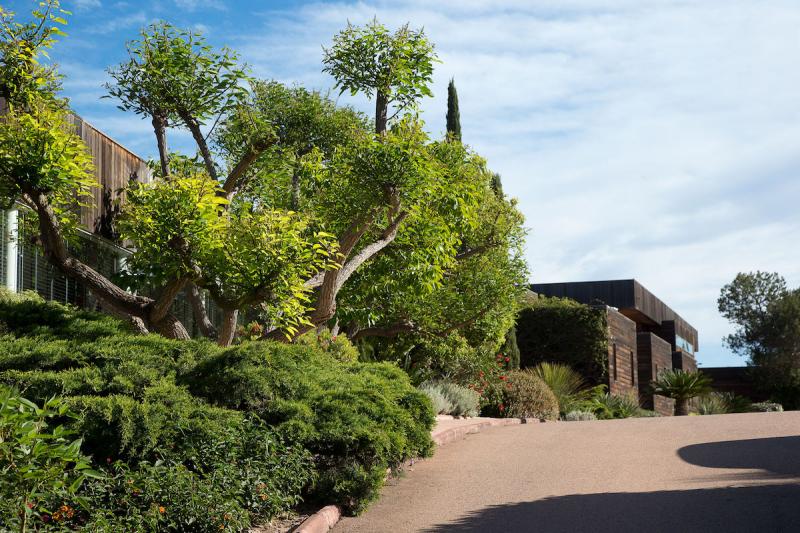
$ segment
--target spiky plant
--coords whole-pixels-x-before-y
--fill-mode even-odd
[[[577,400],[581,398],[581,391],[585,388],[586,384],[581,375],[567,365],[556,363],[542,362],[532,369],[532,373],[546,383],[553,392],[558,401],[560,412],[563,414],[571,410],[571,405]]]
[[[669,397],[675,399],[675,416],[689,415],[689,402],[692,398],[703,395],[711,391],[711,379],[706,375],[698,371],[692,372],[686,372],[682,370],[665,370],[659,374],[658,378],[652,382],[653,393]]]

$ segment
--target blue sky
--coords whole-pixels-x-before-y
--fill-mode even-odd
[[[464,140],[489,159],[490,166],[502,174],[506,191],[519,199],[530,231],[526,250],[534,281],[544,282],[635,277],[699,329],[701,349],[697,358],[703,366],[744,364],[743,359],[727,352],[720,340],[731,329],[715,310],[719,289],[738,272],[758,269],[781,272],[793,286],[800,284],[800,252],[798,248],[800,143],[800,3],[795,1],[687,0],[513,0],[497,2],[470,0],[423,0],[314,2],[206,0],[117,2],[110,0],[64,0],[65,7],[74,11],[67,38],[52,55],[67,75],[65,90],[79,114],[144,157],[155,155],[149,124],[116,110],[112,101],[100,99],[106,68],[125,59],[124,43],[148,22],[161,19],[204,31],[211,43],[238,49],[257,75],[327,90],[333,81],[320,72],[321,48],[348,20],[360,24],[375,16],[391,27],[406,22],[425,27],[443,62],[435,70],[434,97],[423,103],[424,118],[432,134],[443,132],[447,81],[454,76],[459,92]],[[22,13],[34,2],[2,1],[4,7]],[[340,100],[368,111],[369,101],[344,97]],[[181,144],[187,136],[177,133],[172,144]]]

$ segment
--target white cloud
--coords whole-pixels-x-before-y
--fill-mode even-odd
[[[101,3],[100,0],[73,0],[72,4],[74,5],[76,9],[80,11],[92,9],[96,9],[101,7]]]
[[[87,31],[90,33],[104,35],[110,34],[134,27],[144,25],[147,21],[147,17],[144,12],[140,11],[135,13],[130,13],[126,12],[120,15],[92,25]]]

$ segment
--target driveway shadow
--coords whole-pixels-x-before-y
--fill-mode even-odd
[[[618,493],[575,495],[548,498],[531,502],[493,506],[476,511],[450,522],[437,525],[424,531],[429,533],[458,532],[491,533],[574,533],[581,532],[604,533],[690,533],[787,532],[800,531],[800,486],[792,484],[747,487],[637,493]]]
[[[456,520],[426,529],[428,533],[451,532],[511,533],[522,532],[551,533],[559,532],[636,533],[642,532],[673,533],[785,532],[800,531],[800,485],[784,483],[731,487],[634,493],[605,493],[552,497],[530,502],[492,506],[472,512]],[[688,445],[678,450],[678,456],[686,462],[703,467],[722,469],[756,469],[762,472],[737,476],[737,480],[754,483],[791,477],[800,477],[800,437],[778,437]]]
[[[678,450],[678,456],[686,462],[699,466],[711,468],[752,469],[762,469],[768,477],[780,476],[785,477],[800,477],[800,436],[789,436],[706,443],[686,446]]]

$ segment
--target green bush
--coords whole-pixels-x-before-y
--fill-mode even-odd
[[[691,399],[711,392],[711,378],[700,371],[688,372],[678,369],[671,370],[662,370],[652,384],[653,393],[675,399],[675,415],[685,415],[689,414],[689,402]]]
[[[557,420],[559,416],[559,408],[557,399],[548,386],[531,369],[509,372],[508,381],[509,386],[506,392],[506,416],[524,418],[536,418],[550,420]]]
[[[341,504],[355,513],[376,497],[387,470],[412,457],[428,455],[432,449],[430,434],[434,419],[429,399],[410,385],[407,375],[393,365],[338,361],[352,356],[334,355],[316,345],[248,342],[225,351],[209,341],[174,341],[155,336],[133,336],[118,321],[25,296],[16,301],[0,298],[0,323],[20,326],[21,334],[10,328],[0,339],[0,382],[19,387],[38,402],[59,394],[78,417],[71,426],[83,435],[82,450],[103,464],[121,462],[110,471],[108,484],[125,467],[134,481],[141,484],[138,503],[120,511],[112,505],[104,515],[80,515],[81,519],[114,530],[143,530],[156,523],[164,530],[199,531],[227,526],[195,512],[204,506],[231,515],[231,531],[256,519],[265,520],[297,504],[302,496]],[[169,522],[152,522],[166,518],[152,511],[165,501],[179,502],[191,492],[198,502],[174,511]],[[22,317],[43,317],[39,327],[25,326]],[[210,505],[219,499],[232,507]],[[117,501],[126,498],[116,487]],[[268,442],[269,450],[258,447]]]
[[[723,397],[718,393],[709,393],[698,398],[696,405],[697,414],[702,415],[709,415],[724,414],[728,413],[727,405]]]
[[[65,504],[71,503],[86,478],[97,478],[101,475],[90,468],[90,460],[80,452],[81,440],[65,425],[56,423],[60,419],[69,418],[73,416],[59,399],[51,398],[40,407],[7,387],[0,387],[0,524],[21,531],[38,529],[53,518],[60,519],[62,512],[67,520],[75,515],[74,508]]]
[[[571,410],[573,404],[581,398],[585,383],[582,377],[568,366],[563,364],[546,362],[542,362],[532,369],[533,373],[548,385],[557,398],[561,415]]]
[[[477,416],[480,412],[480,394],[469,388],[461,386],[451,382],[443,381],[438,382],[428,382],[420,386],[420,390],[426,394],[431,400],[438,414],[446,414],[456,416],[463,416],[472,417]]]
[[[427,395],[431,402],[434,412],[435,413],[441,415],[450,415],[454,409],[453,403],[445,395],[435,382],[426,382],[418,387],[420,391]]]
[[[332,335],[328,328],[324,328],[320,331],[312,330],[298,337],[294,342],[301,345],[310,346],[330,355],[335,359],[341,362],[356,362],[359,358],[359,350],[350,341],[346,335]]]
[[[608,327],[606,314],[604,310],[581,304],[570,299],[539,297],[531,302],[529,307],[520,312],[517,322],[517,342],[520,353],[520,366],[524,368],[532,367],[544,361],[557,362],[564,364],[575,370],[590,383],[602,383],[607,380],[608,358]]]
[[[406,374],[391,364],[340,363],[308,346],[266,342],[254,342],[227,349],[207,359],[181,378],[193,394],[221,407],[255,413],[289,439],[305,446],[316,456],[320,477],[313,490],[314,496],[341,504],[356,513],[377,496],[388,468],[396,467],[409,458],[428,455],[432,450],[430,435],[434,420],[431,404],[426,396],[412,387]]]

